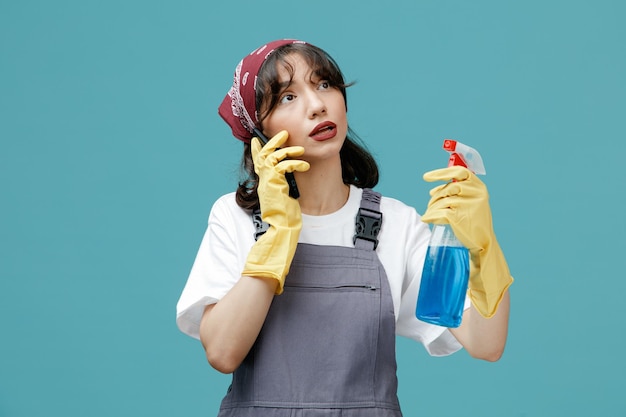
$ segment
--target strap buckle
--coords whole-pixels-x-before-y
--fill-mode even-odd
[[[362,239],[373,243],[373,249],[377,249],[378,241],[377,236],[380,231],[383,216],[381,212],[360,207],[355,220],[355,234],[353,238],[353,244],[356,244],[357,239]]]
[[[254,224],[255,230],[254,238],[256,242],[269,228],[269,224],[262,220],[261,212],[259,208],[252,211],[252,219]]]

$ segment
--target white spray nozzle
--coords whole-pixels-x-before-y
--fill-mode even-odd
[[[464,166],[476,174],[481,175],[485,175],[486,171],[481,157],[477,150],[474,149],[455,140],[449,139],[445,139],[442,148],[450,153],[450,157],[448,166],[459,165]]]

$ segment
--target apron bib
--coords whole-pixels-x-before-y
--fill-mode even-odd
[[[355,248],[299,244],[286,279],[283,294],[274,298],[260,334],[241,366],[233,374],[233,381],[220,409],[219,417],[297,417],[330,416],[353,417],[401,417],[397,394],[395,347],[395,320],[393,303],[386,274],[374,250],[382,216],[377,210],[381,195],[365,189],[355,233]]]

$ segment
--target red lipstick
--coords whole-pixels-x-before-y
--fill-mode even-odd
[[[319,123],[309,134],[309,137],[317,141],[322,141],[327,140],[332,138],[336,136],[337,130],[336,125],[329,121]]]

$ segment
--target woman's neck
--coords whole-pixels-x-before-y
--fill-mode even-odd
[[[327,166],[323,167],[312,165],[309,171],[302,173],[296,172],[295,177],[300,193],[299,201],[302,213],[309,215],[323,215],[332,213],[344,206],[348,199],[349,195],[349,186],[343,183],[340,163],[329,167]]]

